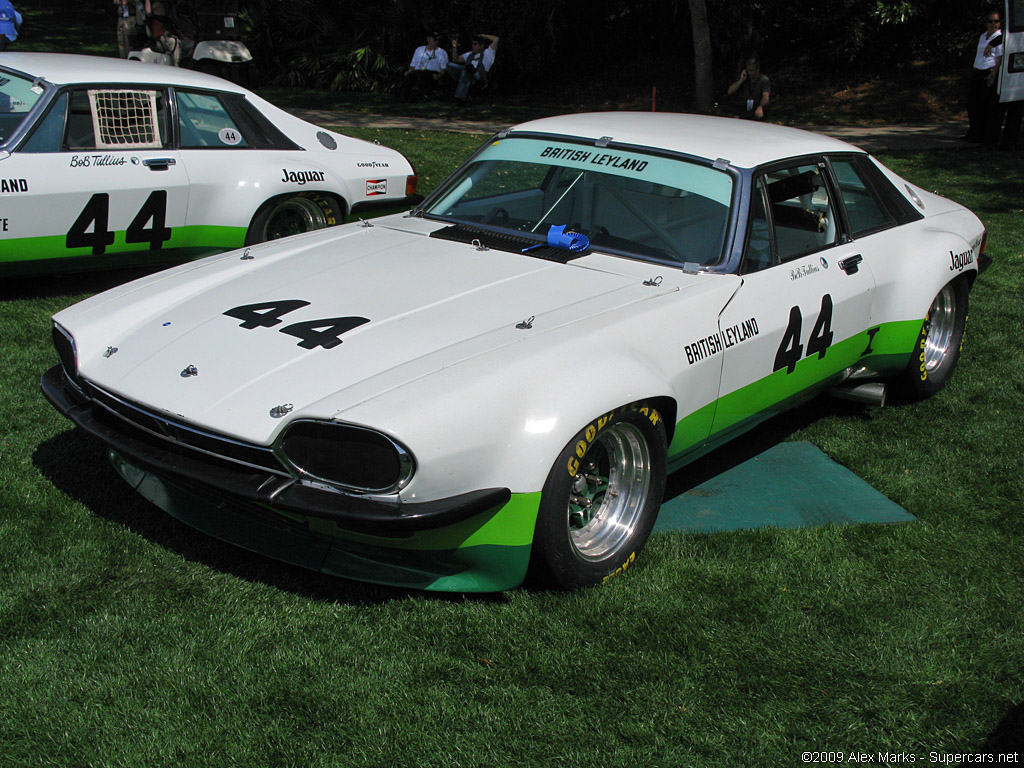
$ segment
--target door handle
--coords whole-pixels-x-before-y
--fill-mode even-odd
[[[154,171],[163,171],[168,169],[172,165],[177,164],[174,158],[149,158],[143,160],[143,164]]]
[[[859,269],[859,266],[863,259],[862,255],[857,254],[839,261],[838,266],[849,275],[857,273]]]

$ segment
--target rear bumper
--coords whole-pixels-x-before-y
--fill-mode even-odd
[[[372,215],[377,216],[406,211],[423,201],[423,195],[413,194],[401,199],[388,199],[359,201],[353,204],[350,212],[353,216],[366,215]]]

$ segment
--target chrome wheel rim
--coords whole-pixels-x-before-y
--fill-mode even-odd
[[[327,227],[327,221],[325,213],[316,201],[308,198],[290,198],[279,203],[270,214],[262,234],[264,240],[271,240]]]
[[[638,428],[627,423],[621,423],[605,429],[591,446],[580,463],[580,468],[571,485],[568,507],[568,524],[571,543],[581,558],[590,561],[601,560],[617,550],[635,531],[642,516],[652,480],[651,456],[647,442]]]
[[[950,347],[954,335],[956,319],[956,297],[951,285],[946,285],[936,297],[926,318],[926,327],[924,356],[925,370],[931,373],[940,366],[950,352]]]

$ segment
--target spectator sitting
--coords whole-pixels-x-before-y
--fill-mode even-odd
[[[173,66],[179,66],[181,60],[190,54],[194,46],[193,35],[189,25],[175,15],[169,14],[166,4],[161,0],[145,0],[146,26],[149,48],[154,52],[169,55]]]
[[[754,120],[762,120],[766,118],[767,113],[770,102],[770,85],[769,80],[765,75],[761,74],[759,62],[756,58],[749,58],[736,81],[730,85],[727,92],[729,96],[727,110],[728,114]]]
[[[426,44],[416,48],[408,69],[403,77],[402,95],[404,100],[409,100],[415,90],[419,90],[426,94],[435,89],[448,64],[448,54],[437,46],[437,33],[428,33],[426,37]]]
[[[499,40],[498,36],[487,34],[479,34],[473,39],[471,50],[461,55],[455,56],[457,52],[457,40],[452,39],[452,52],[455,59],[447,65],[447,73],[458,81],[455,94],[456,102],[464,103],[468,101],[470,87],[476,83],[486,83],[490,69],[493,65]]]

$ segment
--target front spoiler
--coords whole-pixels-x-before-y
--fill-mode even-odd
[[[62,367],[58,364],[44,374],[40,383],[44,396],[68,419],[134,465],[196,492],[253,504],[290,514],[328,519],[346,531],[382,536],[409,536],[418,531],[437,529],[465,521],[477,515],[503,506],[511,499],[511,491],[506,488],[481,489],[434,501],[412,502],[372,499],[302,484],[293,479],[201,454],[153,436],[112,415],[82,395],[68,380]]]

